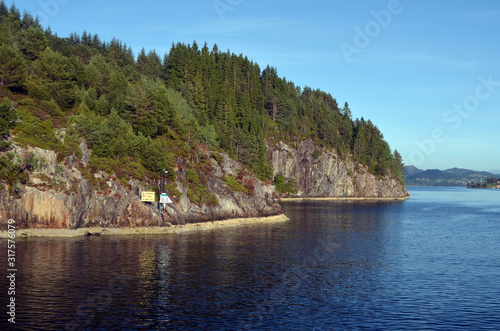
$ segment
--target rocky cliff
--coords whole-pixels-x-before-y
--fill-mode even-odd
[[[10,186],[2,183],[0,193],[0,212],[1,230],[6,230],[7,219],[15,219],[17,229],[28,228],[73,229],[98,226],[105,227],[127,227],[156,226],[211,221],[229,218],[265,216],[280,214],[281,210],[275,191],[270,184],[265,184],[243,169],[241,165],[224,154],[206,151],[201,151],[206,161],[204,166],[207,175],[203,177],[203,184],[215,198],[210,204],[193,204],[188,197],[189,185],[186,174],[187,170],[181,159],[176,169],[176,196],[166,208],[164,222],[156,204],[141,202],[141,192],[159,187],[160,181],[145,178],[141,181],[130,177],[125,184],[114,175],[102,171],[92,174],[93,178],[101,184],[98,188],[82,174],[88,164],[89,152],[84,142],[80,146],[83,154],[80,158],[72,155],[59,162],[55,152],[32,147],[22,148],[15,146],[9,153],[14,162],[21,162],[28,157],[36,161],[24,183],[17,183]],[[252,185],[250,190],[240,191],[228,188],[227,176]]]
[[[7,219],[15,219],[17,228],[75,229],[85,227],[128,227],[161,226],[211,221],[231,218],[269,216],[282,213],[277,194],[272,185],[262,182],[243,168],[241,164],[222,153],[217,153],[201,148],[199,154],[204,160],[202,183],[212,198],[210,202],[194,203],[189,195],[192,184],[188,174],[189,168],[184,159],[177,159],[175,179],[170,187],[175,190],[172,204],[167,204],[164,220],[156,203],[141,202],[141,192],[154,190],[160,187],[160,179],[141,179],[129,178],[125,181],[118,179],[115,174],[102,171],[84,175],[85,170],[88,166],[90,152],[85,143],[80,143],[81,157],[71,155],[59,161],[55,152],[34,147],[21,148],[15,145],[9,153],[14,162],[29,164],[27,158],[31,159],[31,168],[25,181],[17,184],[0,186],[0,211],[1,231],[6,229]],[[287,179],[293,179],[297,190],[296,197],[362,197],[403,198],[409,196],[404,186],[390,174],[381,179],[368,172],[367,168],[349,159],[341,158],[335,151],[318,148],[310,139],[291,144],[281,143],[268,146],[268,156],[274,171],[274,176],[281,174]]]
[[[399,198],[410,197],[403,184],[396,179],[390,173],[384,177],[380,178],[370,173],[366,167],[348,158],[342,158],[334,151],[320,148],[315,145],[312,140],[308,139],[290,144],[282,143],[268,145],[268,156],[274,171],[274,175],[282,174],[286,180],[293,179],[297,190],[296,196],[301,197],[367,197],[390,198]]]

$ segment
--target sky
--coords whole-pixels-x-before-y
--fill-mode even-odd
[[[414,165],[421,169],[447,169],[455,167],[476,170],[500,170],[500,1],[493,0],[372,0],[288,1],[256,0],[160,0],[139,1],[17,0],[13,3],[21,10],[38,16],[42,25],[63,38],[74,32],[97,33],[104,42],[115,37],[130,46],[136,56],[143,46],[146,51],[155,49],[162,57],[174,43],[196,43],[201,47],[206,41],[210,50],[216,42],[219,50],[246,55],[263,69],[268,65],[275,67],[279,75],[301,87],[307,86],[330,93],[341,105],[348,102],[354,118],[370,119],[378,127],[393,150],[397,149],[407,165]]]

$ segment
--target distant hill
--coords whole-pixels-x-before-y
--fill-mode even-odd
[[[412,176],[422,172],[424,172],[424,170],[419,169],[414,166],[409,165],[411,166],[405,166],[405,173],[406,177]]]
[[[477,171],[465,169],[455,168],[444,170],[432,169],[426,170],[422,170],[412,166],[405,166],[405,184],[411,186],[467,186],[468,183],[475,182],[480,182],[484,181],[488,178],[495,177],[492,173],[484,171]]]

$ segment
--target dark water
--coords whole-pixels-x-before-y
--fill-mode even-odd
[[[158,236],[128,236],[16,240],[16,329],[55,329],[234,330],[241,329],[264,330],[297,330],[382,329],[402,330],[500,329],[500,191],[453,188],[409,188],[413,199],[403,202],[304,202],[283,204],[284,211],[291,219],[288,223],[236,227],[185,234]],[[9,327],[7,311],[9,285],[4,275],[0,280],[0,304],[3,309],[0,328]],[[1,273],[7,276],[7,242],[2,240],[0,254]]]

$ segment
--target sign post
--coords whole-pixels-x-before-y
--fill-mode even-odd
[[[164,220],[166,205],[170,203],[173,203],[169,196],[165,193],[162,193],[160,196],[160,201],[159,201],[163,206],[163,211],[162,216],[163,222]]]
[[[166,204],[168,203],[172,203],[172,202],[166,193],[161,193],[160,200],[159,202],[163,205],[162,220],[164,223],[165,219],[165,214]],[[162,177],[162,191],[164,192],[165,190],[165,177],[168,172],[165,168],[163,168]]]

